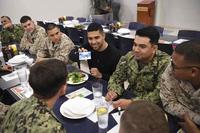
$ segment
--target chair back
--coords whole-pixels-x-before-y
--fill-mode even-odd
[[[66,20],[68,21],[69,20],[73,20],[75,18],[72,16],[66,16]]]
[[[78,17],[77,20],[80,22],[86,22],[86,18],[82,17]]]
[[[178,35],[178,39],[186,39],[190,40],[195,39],[200,39],[200,31],[190,30],[179,30]]]
[[[155,28],[159,31],[160,35],[160,36],[164,36],[163,35],[164,28],[159,26],[152,26]]]
[[[37,25],[41,26],[41,27],[45,28],[45,23],[42,21],[37,21]]]
[[[75,45],[80,45],[80,36],[79,31],[75,28],[69,27],[65,27],[65,30],[67,31],[65,31],[70,39],[72,40]]]
[[[65,33],[65,27],[64,29],[63,25],[57,25],[62,33]]]
[[[173,51],[173,45],[171,44],[164,44],[158,43],[158,50],[162,51],[168,54],[168,55],[172,55]]]
[[[132,50],[133,44],[134,39],[132,39],[121,37],[119,35],[119,39],[120,47],[119,49],[123,52],[121,53],[125,54]]]
[[[146,26],[144,24],[137,22],[130,22],[129,25],[128,29],[129,28],[131,30],[138,30],[144,28]]]

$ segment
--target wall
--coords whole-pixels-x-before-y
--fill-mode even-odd
[[[56,0],[58,1],[50,0],[0,0],[0,16],[5,15],[10,16],[15,23],[19,23],[19,20],[22,15],[30,15],[33,19],[38,20],[49,20],[56,19],[57,17],[66,15],[81,16],[87,17],[90,12],[90,0]],[[200,4],[200,0],[155,0],[157,1],[156,24],[165,27],[180,28],[200,30],[200,16],[199,18],[200,10],[199,6]],[[121,4],[120,17],[122,22],[136,21],[137,17],[136,9],[137,3],[142,0],[118,0]]]
[[[157,17],[157,21],[156,21],[158,25],[161,25],[165,27],[169,27],[183,29],[187,29],[200,30],[200,16],[199,18],[200,12],[200,0],[157,0],[157,12],[158,10]]]
[[[50,20],[58,18],[59,16],[63,16],[72,15],[78,17],[78,16],[82,16],[87,17],[89,13],[90,8],[89,4],[90,0],[44,0],[0,0],[0,16],[5,15],[6,15],[10,16],[15,23],[19,23],[19,20],[21,16],[25,15],[29,15],[33,18],[31,19],[40,20]]]

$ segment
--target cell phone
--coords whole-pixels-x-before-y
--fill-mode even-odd
[[[88,52],[79,52],[79,60],[87,60],[91,59],[91,51],[86,51]]]

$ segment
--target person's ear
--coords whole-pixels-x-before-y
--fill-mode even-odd
[[[194,78],[199,76],[200,74],[200,69],[195,67],[192,67],[191,70],[192,77],[194,77]]]
[[[62,96],[66,94],[67,86],[65,83],[64,85],[62,85],[60,89],[60,93],[59,96]]]
[[[153,47],[156,51],[158,49],[158,45],[154,44],[153,43]]]

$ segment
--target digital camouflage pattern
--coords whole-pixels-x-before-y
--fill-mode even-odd
[[[0,131],[1,133],[1,129],[2,123],[6,115],[7,111],[8,111],[10,106],[4,104],[0,102]]]
[[[11,106],[9,111],[8,111],[2,126],[2,132],[5,133],[64,133],[65,131],[63,127],[54,114],[53,111],[46,106],[45,103],[33,96],[32,97],[20,101],[16,103]]]
[[[30,54],[36,55],[38,50],[42,47],[44,40],[45,37],[47,36],[46,33],[45,29],[43,27],[36,25],[36,29],[31,33],[29,33],[25,31],[22,39],[21,40],[20,49],[23,50],[28,50]]]
[[[9,28],[5,29],[4,27],[0,33],[2,45],[9,45],[15,43],[19,44],[24,33],[24,32],[23,28],[19,25],[13,25],[13,28],[11,29]]]
[[[179,117],[185,113],[187,113],[190,117],[196,124],[200,125],[200,88],[196,90],[188,81],[177,80],[173,75],[172,70],[171,63],[167,68],[163,74],[161,79],[161,83],[160,96],[163,103],[164,110],[171,114],[175,116]]]
[[[45,58],[55,58],[65,62],[68,63],[69,59],[69,53],[70,53],[73,48],[74,50],[74,44],[69,37],[64,34],[62,34],[60,43],[58,44],[53,44],[51,40],[47,37],[45,40],[44,45],[38,52],[37,57],[40,58],[40,57]]]
[[[138,63],[134,58],[132,51],[123,56],[122,56],[119,62],[115,71],[111,77],[110,78],[108,85],[109,90],[111,90],[115,92],[120,95],[124,92],[123,84],[127,79],[129,83],[128,89],[135,95],[134,99],[142,99],[150,101],[156,103],[160,102],[159,92],[160,86],[159,81],[161,76],[170,60],[170,57],[166,54],[160,51],[157,51],[156,55],[154,57],[151,62],[150,62],[146,65],[140,70],[138,68]]]

